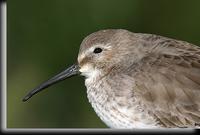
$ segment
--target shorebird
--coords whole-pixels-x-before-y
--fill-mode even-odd
[[[187,42],[152,34],[135,33],[122,29],[109,29],[97,31],[91,34],[82,41],[79,52],[77,62],[73,65],[57,75],[43,83],[31,91],[24,97],[23,101],[27,100],[35,94],[44,89],[57,82],[78,74],[85,76],[85,83],[87,90],[87,96],[92,106],[99,117],[108,127],[115,128],[194,128],[199,127],[200,123],[200,47]]]

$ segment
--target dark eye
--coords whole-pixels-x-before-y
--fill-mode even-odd
[[[100,48],[95,48],[93,52],[96,53],[101,53],[102,51],[102,49]]]

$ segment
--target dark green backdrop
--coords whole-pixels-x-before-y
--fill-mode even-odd
[[[39,84],[75,62],[81,41],[87,35],[100,29],[115,28],[123,28],[134,32],[151,33],[157,34],[187,41],[196,44],[200,44],[200,0],[108,0],[9,0],[7,3],[7,30],[8,34],[7,49],[7,107],[7,127],[10,128],[102,128],[106,127],[97,116],[90,105],[87,99],[85,86],[83,77],[75,77],[62,82],[49,88],[35,96],[29,102],[23,103],[20,99],[30,90]]]

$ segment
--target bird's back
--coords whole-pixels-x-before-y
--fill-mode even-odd
[[[166,127],[194,127],[200,123],[200,49],[199,47],[183,41],[174,40],[169,38],[165,38],[160,36],[144,34],[141,38],[145,41],[148,47],[151,48],[146,56],[142,58],[138,64],[134,65],[130,71],[130,73],[135,79],[135,86],[133,90],[136,94],[138,99],[140,99],[142,103],[149,112],[153,114],[160,122],[160,123]]]

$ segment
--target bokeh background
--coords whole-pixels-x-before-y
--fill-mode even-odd
[[[47,89],[35,96],[27,102],[23,103],[21,100],[27,92],[42,82],[46,80],[75,62],[78,54],[79,46],[84,37],[91,33],[101,29],[114,28],[120,28],[127,29],[134,32],[148,33],[152,33],[173,38],[184,40],[195,44],[200,45],[200,0],[194,0],[190,1],[188,0],[9,0],[7,3],[7,68],[7,128],[106,128],[106,126],[97,116],[90,105],[87,98],[83,77],[74,77],[59,83]]]

